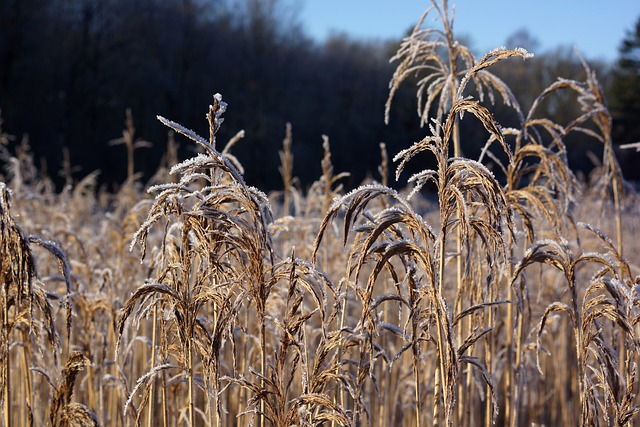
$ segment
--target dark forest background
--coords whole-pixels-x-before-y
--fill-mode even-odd
[[[314,41],[305,32],[289,2],[267,0],[0,0],[0,103],[3,133],[17,136],[8,144],[17,145],[26,134],[38,165],[62,183],[56,172],[62,167],[64,149],[68,150],[75,180],[99,168],[101,182],[113,187],[127,178],[126,148],[108,143],[122,135],[126,110],[130,107],[138,137],[151,142],[153,147],[136,150],[136,168],[146,180],[157,168],[166,149],[167,129],[155,119],[158,114],[189,127],[204,136],[209,135],[205,115],[214,93],[220,92],[229,106],[218,140],[221,145],[243,128],[247,136],[232,150],[246,168],[246,182],[266,191],[281,187],[278,154],[288,121],[293,128],[294,173],[305,187],[321,175],[322,135],[329,135],[335,171],[351,171],[347,186],[357,186],[368,174],[376,177],[380,142],[386,142],[390,156],[425,136],[417,118],[414,86],[406,85],[394,99],[389,125],[384,124],[384,105],[395,64],[388,63],[401,40],[360,41],[339,33],[322,42]],[[608,95],[615,121],[614,137],[617,144],[640,141],[638,120],[640,109],[640,23],[619,46],[619,61],[613,64],[589,61]],[[503,62],[494,70],[512,89],[525,109],[557,77],[584,79],[581,63],[569,46],[538,53],[534,37],[523,31],[504,41],[507,47],[523,46],[537,54],[532,60]],[[463,153],[471,158],[478,153],[486,136],[472,120],[462,120]],[[593,167],[588,152],[599,147],[568,139],[571,166],[585,174]],[[577,104],[559,99],[546,104],[547,116],[563,123],[579,114]],[[627,151],[619,154],[626,178],[639,180],[638,155]],[[507,127],[515,119],[499,104],[493,108],[499,122]],[[176,137],[183,158],[193,146]]]

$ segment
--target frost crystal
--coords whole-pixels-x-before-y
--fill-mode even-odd
[[[534,56],[534,54],[521,47],[516,47],[514,50],[522,55],[524,59],[533,58]]]
[[[225,112],[228,104],[226,102],[222,101],[222,96],[219,92],[214,95],[214,99],[218,102],[219,106],[219,108],[217,116],[219,116]]]

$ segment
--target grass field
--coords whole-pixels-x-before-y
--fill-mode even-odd
[[[371,148],[380,151],[380,166],[375,179],[347,193],[339,185],[346,171],[333,171],[329,138],[324,139],[323,175],[306,190],[295,186],[292,128],[285,129],[281,158],[282,191],[267,195],[243,180],[242,166],[231,152],[242,133],[223,146],[216,138],[227,104],[216,94],[207,112],[210,134],[205,138],[166,118],[158,118],[171,130],[166,159],[150,182],[141,184],[133,165],[134,136],[131,118],[121,139],[129,151],[129,178],[113,195],[97,188],[95,173],[73,183],[68,164],[62,172],[69,178],[63,192],[55,192],[51,179],[37,171],[26,141],[12,153],[0,144],[8,169],[0,188],[1,376],[2,425],[202,426],[231,425],[283,426],[572,425],[631,426],[637,421],[640,301],[639,253],[640,209],[636,193],[624,182],[611,141],[611,119],[595,75],[584,62],[584,76],[562,76],[523,112],[516,94],[491,72],[491,66],[501,61],[522,61],[531,56],[526,50],[498,48],[479,59],[454,40],[447,2],[435,3],[426,16],[439,18],[440,28],[423,27],[422,20],[398,50],[387,110],[392,108],[397,87],[415,81],[425,137],[389,159],[384,144]],[[569,168],[563,138],[571,132],[601,143],[604,153],[588,182],[579,181]],[[562,93],[580,104],[583,114],[566,124],[540,116],[541,102]],[[466,159],[458,128],[460,120],[477,120],[484,126],[486,145],[479,159]],[[503,128],[492,118],[492,99],[512,107],[521,119],[519,127]],[[426,155],[438,166],[412,174],[407,189],[394,189],[393,179]],[[197,146],[200,153],[182,162],[175,158],[174,134]]]

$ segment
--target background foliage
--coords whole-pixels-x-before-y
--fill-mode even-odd
[[[351,171],[350,188],[376,169],[375,146],[384,141],[392,154],[400,150],[405,141],[422,139],[411,84],[400,87],[388,126],[381,119],[394,64],[388,64],[400,41],[370,42],[354,40],[343,34],[336,34],[321,44],[310,39],[285,2],[278,0],[262,1],[140,0],[0,0],[0,106],[6,134],[28,135],[37,163],[55,174],[61,167],[64,147],[68,148],[76,180],[99,168],[99,181],[111,185],[125,180],[124,148],[108,144],[120,135],[126,109],[130,108],[136,124],[135,135],[153,142],[153,147],[137,151],[136,168],[148,177],[156,169],[165,150],[166,132],[155,118],[157,113],[194,126],[197,132],[206,133],[206,123],[201,113],[214,89],[223,93],[236,113],[230,115],[221,136],[227,138],[244,128],[247,137],[234,151],[247,167],[246,180],[266,190],[277,188],[279,178],[271,173],[280,163],[276,153],[284,135],[286,121],[292,123],[295,140],[296,174],[306,186],[321,173],[315,159],[322,156],[322,134],[330,137],[336,169]],[[498,67],[496,73],[517,93],[524,108],[557,77],[582,78],[580,62],[568,47],[541,54],[535,51],[535,39],[525,32],[518,32],[506,41],[507,47],[523,46],[537,53],[530,63]],[[592,64],[607,92],[612,86],[612,103],[618,122],[615,130],[616,142],[629,143],[638,140],[638,130],[632,126],[638,111],[638,74],[637,33],[622,48],[620,64],[612,74],[612,64]],[[575,106],[568,104],[567,108],[548,104],[546,116],[562,122],[561,116],[575,117]],[[573,167],[586,172],[592,165],[581,146],[569,160]],[[628,178],[637,178],[637,173],[623,157],[622,164]],[[467,135],[465,152],[473,156],[479,149]],[[495,113],[500,124],[509,125],[510,118],[502,114],[498,104]],[[475,129],[463,122],[461,131],[473,136]],[[186,143],[179,157],[188,157]]]

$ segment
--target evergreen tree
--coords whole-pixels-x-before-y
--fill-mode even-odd
[[[613,136],[615,141],[619,143],[631,143],[640,141],[640,17],[633,30],[628,32],[619,49],[620,56],[613,74],[611,107],[614,120]]]
[[[628,32],[619,49],[619,58],[612,74],[612,80],[610,106],[613,119],[612,135],[615,143],[620,144],[640,142],[640,17],[638,19],[633,30]],[[640,180],[640,172],[637,167],[640,161],[640,153],[629,150],[622,150],[618,155],[626,179],[637,181]]]

